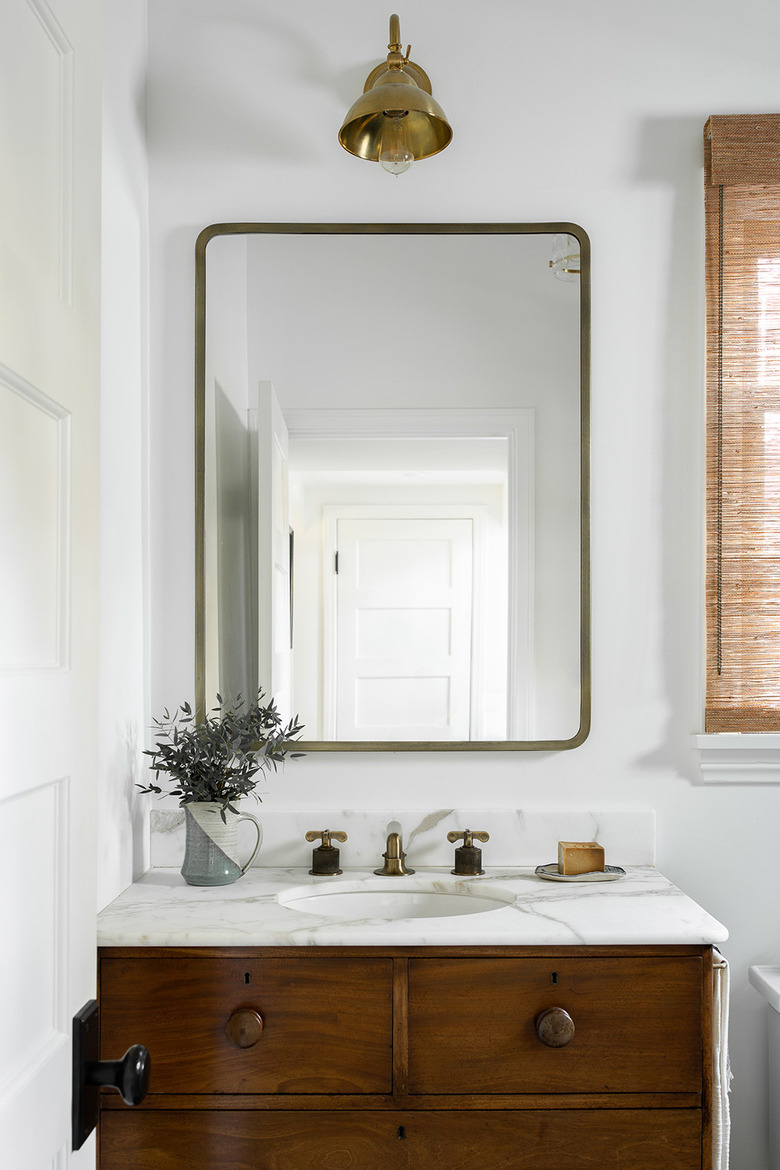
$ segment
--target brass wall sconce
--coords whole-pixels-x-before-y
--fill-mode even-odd
[[[363,95],[352,105],[339,132],[339,140],[347,151],[361,158],[378,162],[388,172],[397,175],[406,171],[414,160],[428,158],[444,149],[452,139],[452,130],[442,109],[431,95],[431,83],[425,72],[408,58],[412,47],[407,47],[406,57],[402,54],[399,17],[391,14],[389,24],[388,59],[372,71],[365,82]]]

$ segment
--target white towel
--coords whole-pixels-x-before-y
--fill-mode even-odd
[[[712,1112],[713,1170],[729,1170],[730,1114],[729,1094],[732,1075],[730,1064],[728,1042],[730,977],[728,963],[717,949],[713,948],[713,1067]]]

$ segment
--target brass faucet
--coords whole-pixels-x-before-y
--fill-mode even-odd
[[[383,856],[385,860],[382,868],[376,869],[373,873],[383,876],[401,876],[413,874],[415,871],[404,864],[406,855],[403,851],[401,825],[397,822],[392,822],[387,826],[388,832],[386,844],[386,850]]]
[[[464,844],[455,850],[455,867],[451,872],[456,875],[467,876],[475,876],[485,874],[482,865],[482,850],[474,844],[475,839],[486,843],[490,838],[488,831],[474,831],[468,829],[460,831],[452,831],[447,833],[447,839],[451,844],[462,838]]]
[[[304,838],[310,843],[321,837],[321,845],[314,849],[312,853],[312,867],[309,871],[310,874],[324,876],[337,876],[343,872],[340,866],[340,850],[332,845],[332,840],[343,842],[347,840],[347,832],[326,830],[317,831],[307,831]]]

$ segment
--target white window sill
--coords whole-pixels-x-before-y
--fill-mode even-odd
[[[702,781],[706,784],[780,784],[780,733],[711,733],[694,735],[693,739],[698,755]]]

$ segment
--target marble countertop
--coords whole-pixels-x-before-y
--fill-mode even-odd
[[[487,869],[484,876],[461,880],[442,867],[417,868],[415,878],[394,878],[400,890],[407,883],[435,883],[437,889],[449,890],[463,882],[471,887],[498,888],[510,901],[493,910],[459,916],[397,920],[345,920],[295,910],[277,900],[292,888],[333,886],[373,877],[369,869],[346,869],[341,877],[317,878],[298,868],[252,868],[234,885],[212,888],[187,885],[176,868],[149,869],[98,916],[98,946],[307,946],[658,945],[722,943],[728,936],[728,930],[651,866],[627,867],[625,876],[609,882],[557,882],[536,877],[533,868]]]

